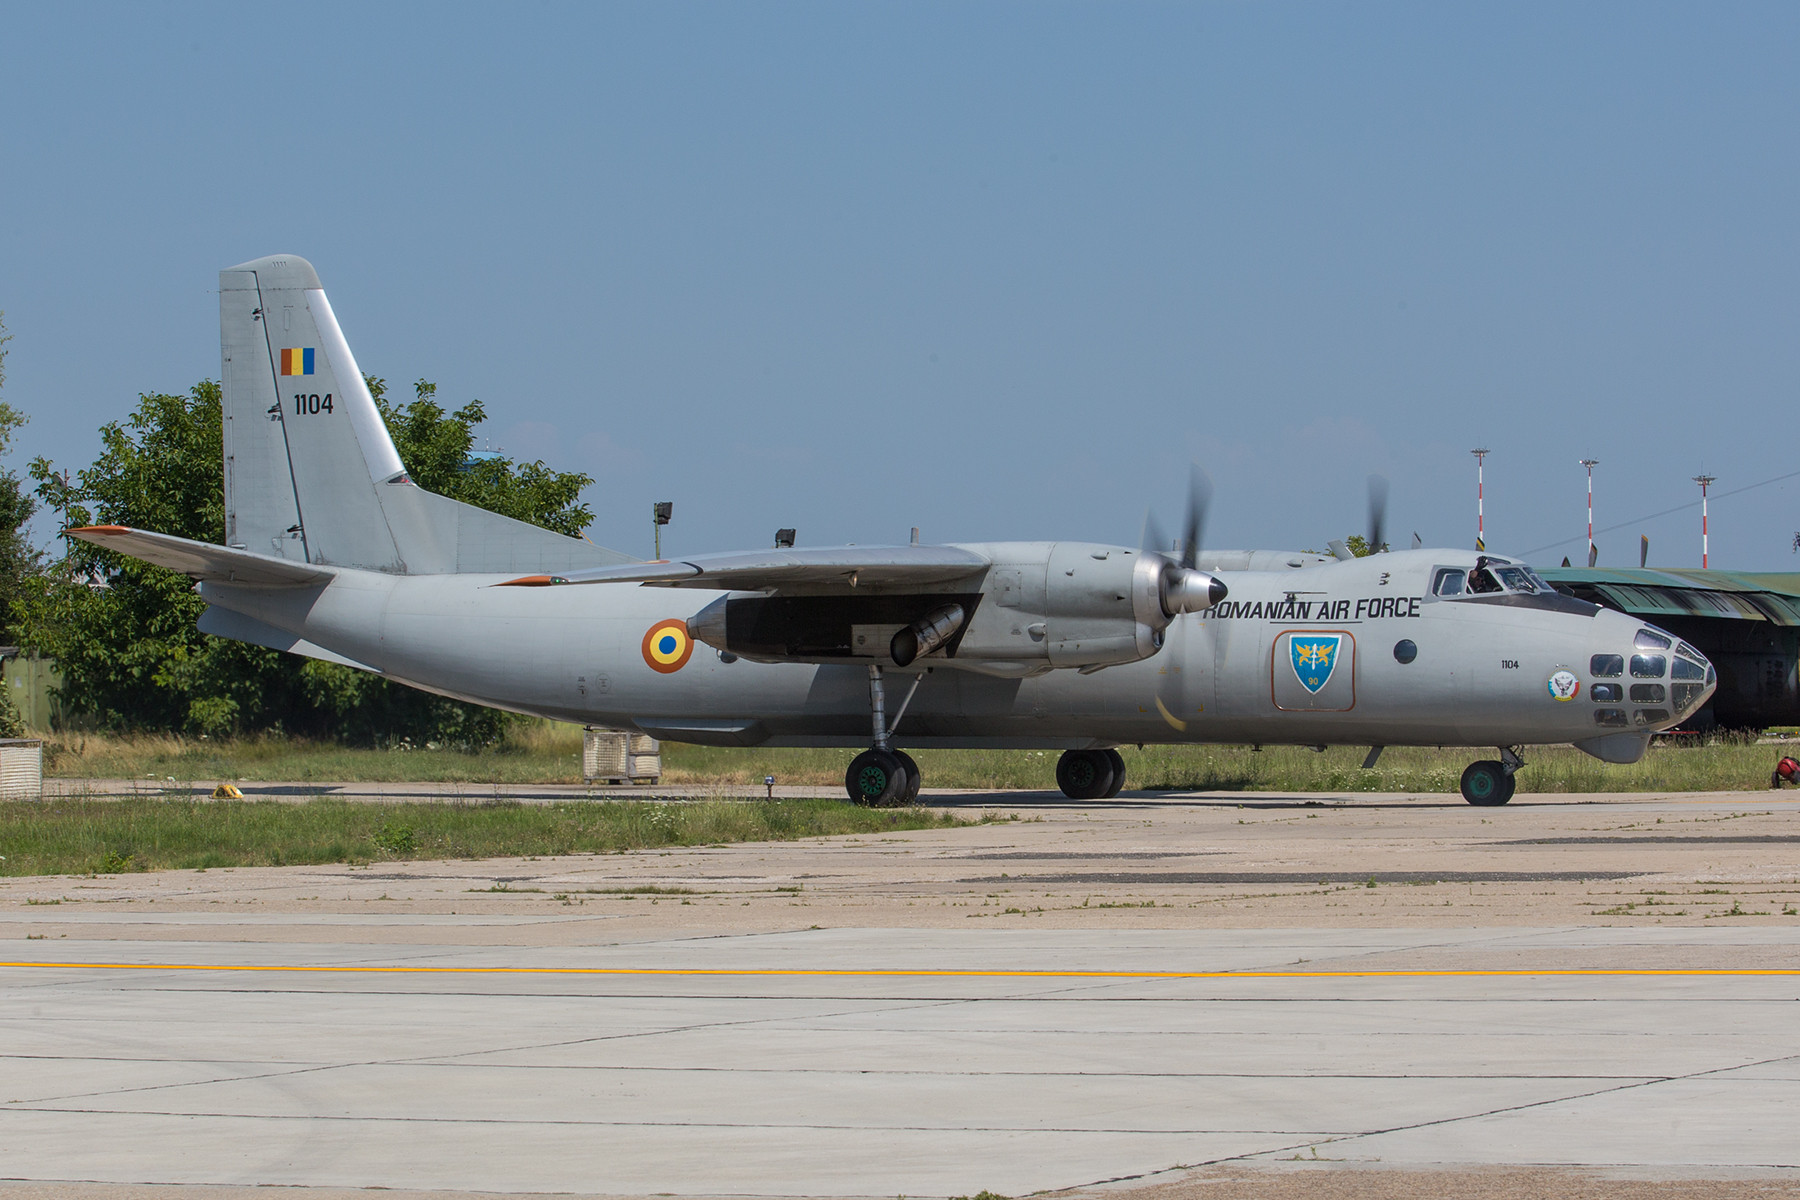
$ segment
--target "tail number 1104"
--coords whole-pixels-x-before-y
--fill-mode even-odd
[[[333,410],[333,399],[330,393],[322,395],[316,394],[294,394],[293,399],[296,415],[316,415],[322,413],[330,414]]]

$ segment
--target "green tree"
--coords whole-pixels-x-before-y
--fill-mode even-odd
[[[64,675],[64,707],[108,728],[220,733],[272,729],[361,743],[428,742],[480,746],[500,738],[505,714],[417,691],[364,672],[203,635],[194,626],[205,605],[185,577],[76,540],[59,566],[29,586],[23,606],[25,643],[56,660]],[[117,523],[217,543],[223,540],[220,387],[208,380],[184,395],[144,394],[130,417],[101,427],[102,454],[71,481],[40,457],[29,468],[41,500],[66,512],[70,524]],[[432,399],[436,387],[420,380],[415,401],[400,411],[381,404],[406,469],[421,486],[575,535],[592,520],[577,496],[589,477],[498,458],[465,468],[484,409],[476,402],[447,415]],[[385,397],[382,380],[370,379],[372,390]]]
[[[17,643],[17,610],[24,597],[25,582],[37,572],[40,554],[30,541],[26,526],[34,514],[37,504],[17,472],[9,468],[0,471],[0,640],[11,645]],[[11,454],[14,436],[29,418],[4,400],[0,400],[0,459]],[[0,688],[0,736],[17,736],[23,732],[23,722],[8,692]],[[0,392],[4,392],[6,347],[12,336],[5,329],[4,313],[0,311]]]

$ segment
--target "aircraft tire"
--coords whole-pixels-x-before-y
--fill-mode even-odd
[[[903,765],[895,755],[885,750],[870,749],[856,756],[851,762],[846,774],[846,789],[851,803],[872,807],[886,807],[897,803],[906,786],[907,773]]]
[[[1126,781],[1126,765],[1122,756],[1116,748],[1108,748],[1104,752],[1111,762],[1113,769],[1113,776],[1112,781],[1103,798],[1111,799],[1117,796],[1122,789]]]
[[[1516,782],[1499,761],[1483,760],[1469,765],[1462,774],[1460,785],[1462,797],[1470,804],[1476,806],[1498,806],[1506,804],[1514,794]]]
[[[922,783],[920,768],[914,759],[904,751],[892,751],[893,755],[900,763],[906,774],[906,783],[896,803],[909,806],[916,804]]]
[[[1056,777],[1059,788],[1069,799],[1088,800],[1103,798],[1112,786],[1113,763],[1104,751],[1086,750],[1069,750],[1060,757],[1056,769]]]

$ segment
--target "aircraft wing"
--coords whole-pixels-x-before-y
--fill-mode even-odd
[[[329,569],[224,546],[114,525],[73,528],[65,531],[68,536],[202,580],[262,586],[300,586],[326,583],[335,576]]]
[[[698,556],[690,559],[600,568],[561,575],[532,575],[509,580],[499,586],[552,586],[574,584],[618,583],[717,590],[757,590],[865,588],[882,589],[936,585],[970,578],[992,565],[985,555],[949,546],[853,546],[770,550]]]

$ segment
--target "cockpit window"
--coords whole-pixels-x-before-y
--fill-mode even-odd
[[[1478,566],[1467,573],[1467,591],[1472,594],[1490,594],[1502,592],[1503,587],[1491,571],[1484,566]]]
[[[1706,668],[1699,663],[1679,655],[1674,659],[1673,672],[1673,677],[1678,680],[1703,680],[1706,675]]]
[[[1506,593],[1526,595],[1553,594],[1555,590],[1528,566],[1492,559],[1485,555],[1479,556],[1473,569],[1438,568],[1433,579],[1432,591],[1436,596],[1449,597],[1464,595],[1492,595]]]
[[[1667,661],[1665,655],[1633,655],[1630,664],[1630,673],[1635,678],[1662,678],[1667,671]]]
[[[1667,650],[1671,644],[1671,639],[1650,629],[1640,629],[1637,633],[1635,639],[1635,647],[1642,650]]]

